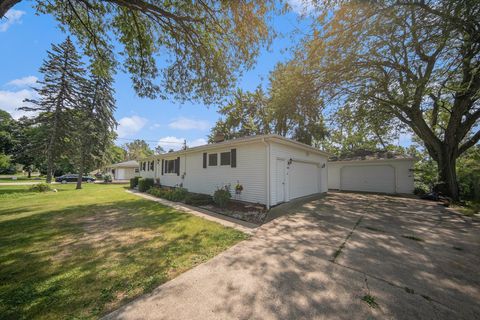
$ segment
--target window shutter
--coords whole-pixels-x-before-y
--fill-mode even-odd
[[[180,174],[180,157],[177,157],[175,164],[175,169],[178,177]]]
[[[207,168],[207,153],[203,153],[203,168]]]
[[[236,149],[231,149],[231,167],[234,168],[236,167]]]
[[[161,171],[161,175],[164,175],[164,159],[162,159]]]

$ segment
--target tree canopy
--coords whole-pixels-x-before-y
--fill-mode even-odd
[[[223,134],[226,139],[230,139],[245,136],[261,134],[277,134],[291,138],[310,145],[319,145],[326,135],[326,130],[323,119],[322,113],[324,105],[318,94],[310,77],[300,65],[291,62],[286,64],[279,63],[271,73],[269,79],[268,94],[260,87],[251,93],[238,89],[231,100],[219,109],[219,113],[224,117],[216,122],[210,137],[211,141],[217,133]]]
[[[256,0],[240,1],[226,1],[204,0],[197,1],[143,0],[126,1],[122,0],[94,1],[90,0],[36,0],[32,2],[37,14],[51,14],[58,22],[60,27],[75,36],[85,52],[94,62],[94,74],[103,75],[118,67],[131,75],[134,89],[140,96],[153,98],[174,95],[177,99],[201,98],[208,103],[222,96],[231,86],[242,69],[251,67],[260,47],[269,42],[271,34],[267,23],[269,11],[274,7],[273,1]],[[22,0],[7,0],[0,3],[0,19],[11,8]]]
[[[440,180],[447,185],[445,192],[458,199],[455,164],[459,156],[480,140],[479,122],[480,114],[479,94],[480,84],[480,2],[467,0],[459,1],[448,0],[438,1],[393,1],[357,1],[340,2],[330,11],[317,6],[321,10],[313,26],[313,36],[305,38],[296,58],[304,61],[313,74],[316,84],[326,99],[341,101],[349,99],[360,101],[380,118],[387,120],[394,116],[419,137],[431,156],[438,164]]]

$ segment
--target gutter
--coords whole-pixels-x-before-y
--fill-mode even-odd
[[[262,138],[261,142],[265,145],[266,149],[267,158],[266,181],[266,206],[268,211],[270,208],[270,200],[271,196],[270,191],[270,186],[271,182],[270,175],[271,175],[270,170],[270,145],[266,140],[265,138]]]

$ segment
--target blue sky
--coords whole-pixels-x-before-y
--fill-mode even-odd
[[[189,147],[206,143],[206,137],[219,116],[215,105],[207,106],[200,103],[178,103],[173,100],[153,100],[140,98],[134,93],[128,74],[117,73],[115,81],[117,108],[115,116],[119,124],[117,131],[119,138],[116,144],[122,144],[133,139],[144,139],[154,148],[158,143],[166,149],[178,149],[185,138]],[[45,15],[36,16],[29,2],[22,2],[8,12],[9,17],[0,22],[0,58],[2,62],[0,77],[0,108],[8,111],[16,118],[23,114],[15,109],[20,107],[24,98],[31,98],[35,95],[30,86],[41,76],[38,71],[52,43],[62,42],[66,36],[57,26],[57,24],[51,16]],[[290,55],[288,50],[302,35],[293,31],[307,31],[307,22],[300,20],[298,14],[302,9],[299,0],[289,0],[295,11],[276,17],[272,22],[274,30],[281,35],[275,38],[269,50],[263,49],[253,70],[247,71],[237,85],[246,90],[252,90],[261,84],[265,85],[270,71],[274,68],[276,63],[288,60]],[[410,136],[402,136],[399,142],[402,145],[409,145]]]

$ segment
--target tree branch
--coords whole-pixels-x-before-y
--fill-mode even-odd
[[[457,153],[460,155],[480,141],[480,130],[478,131],[464,143],[460,146]]]
[[[4,0],[0,1],[0,19],[4,18],[9,9],[10,9],[15,5],[20,2],[22,1],[20,0]]]

